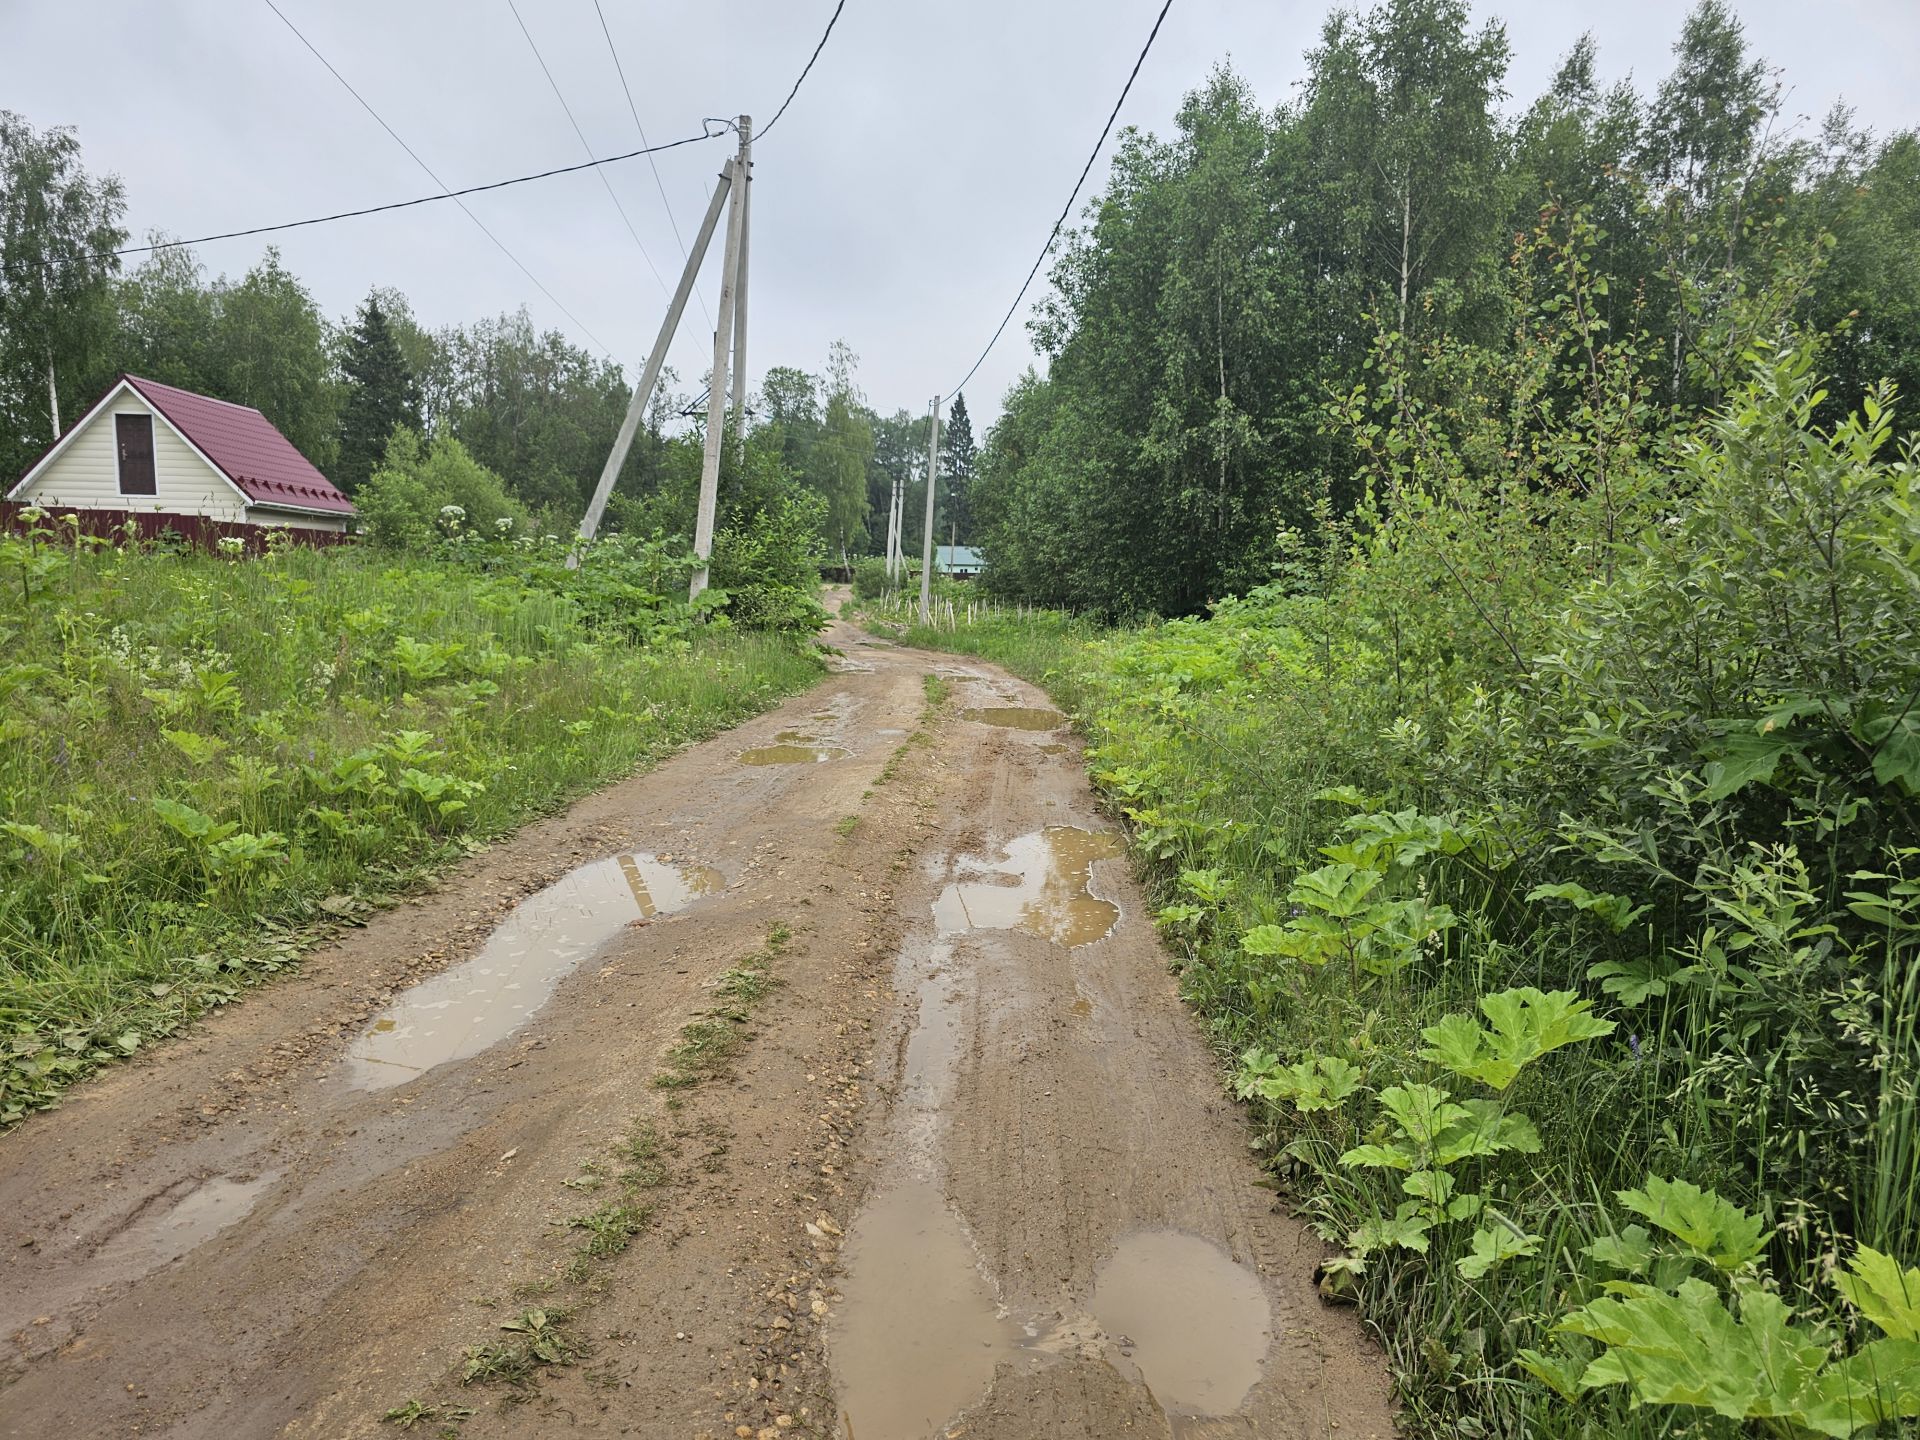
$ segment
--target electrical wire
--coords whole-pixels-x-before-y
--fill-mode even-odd
[[[593,150],[522,17],[514,0],[507,0],[507,4],[543,73],[580,141],[584,153],[591,159]],[[651,258],[604,171],[596,168],[596,173],[626,228],[663,293],[669,293],[664,280]]]
[[[605,355],[612,359],[611,352],[479,218],[446,184],[304,35],[272,0],[263,0],[267,6],[390,136],[441,189],[445,196],[452,199],[501,252]]]
[[[501,180],[409,199],[287,222],[217,233],[188,239],[162,241],[101,253],[114,256],[127,256],[313,226],[453,199],[607,165],[721,137],[723,132],[709,132],[656,146]]]
[[[599,0],[593,0],[595,10],[639,136],[644,147],[649,144],[616,47]],[[649,162],[664,209],[668,217],[677,246],[684,261],[689,255],[678,225],[674,209],[667,195],[657,164],[649,155]],[[695,295],[710,330],[714,322],[696,283]]]
[[[846,0],[839,0],[816,47],[789,94],[770,122],[759,131],[757,138],[764,138],[779,121],[793,101],[825,46],[844,7]]]
[[[996,344],[1016,311],[1063,227],[1130,91],[1172,5],[1173,0],[1164,0],[1148,36],[1067,201],[1019,291],[985,347],[959,384],[942,393],[949,397],[959,394],[984,362]]]

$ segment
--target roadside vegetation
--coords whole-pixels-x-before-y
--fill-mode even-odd
[[[1171,139],[1130,135],[1084,228],[1065,242],[1035,330],[1050,367],[1016,384],[982,449],[971,499],[987,561],[983,597],[1076,614],[940,605],[925,628],[882,599],[869,610],[889,634],[992,658],[1047,686],[1087,732],[1093,781],[1125,818],[1189,999],[1206,1019],[1279,1187],[1333,1246],[1322,1293],[1357,1304],[1385,1341],[1410,1432],[1427,1437],[1911,1436],[1920,1417],[1920,457],[1909,390],[1920,374],[1920,280],[1912,254],[1915,135],[1869,139],[1836,110],[1818,140],[1779,125],[1784,95],[1723,3],[1697,4],[1656,93],[1601,87],[1585,44],[1533,107],[1502,117],[1506,35],[1446,0],[1331,16],[1298,98],[1266,114],[1224,69],[1188,98]]]
[[[315,938],[416,886],[439,867],[580,793],[766,708],[821,674],[810,636],[824,615],[812,594],[774,563],[740,564],[694,608],[684,601],[690,557],[678,542],[609,539],[571,571],[560,543],[474,533],[453,513],[436,516],[436,539],[402,548],[275,549],[257,559],[93,544],[51,515],[0,542],[0,1124],[53,1103],[65,1086],[292,963]]]
[[[1606,489],[1572,466],[1580,434],[1548,431],[1493,478],[1462,469],[1426,413],[1382,427],[1368,502],[1301,550],[1284,578],[1196,618],[1110,631],[1056,613],[909,629],[906,641],[981,654],[1048,686],[1086,729],[1094,781],[1126,818],[1190,1001],[1205,1015],[1282,1186],[1339,1252],[1322,1276],[1329,1297],[1356,1300],[1384,1337],[1415,1434],[1544,1436],[1896,1434],[1920,1410],[1920,816],[1920,572],[1912,442],[1896,440],[1890,395],[1826,431],[1814,422],[1822,390],[1812,345],[1755,348],[1730,401],[1683,444],[1619,451]]]

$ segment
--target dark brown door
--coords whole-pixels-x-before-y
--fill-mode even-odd
[[[122,495],[155,495],[157,491],[154,455],[152,416],[142,414],[120,414],[115,416],[118,454],[119,490]]]

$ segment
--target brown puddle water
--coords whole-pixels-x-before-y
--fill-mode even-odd
[[[678,867],[644,854],[624,854],[582,867],[521,903],[489,938],[480,954],[414,986],[372,1023],[348,1051],[348,1081],[358,1089],[379,1089],[399,1085],[438,1065],[478,1054],[516,1030],[541,1008],[562,979],[629,922],[678,911],[725,886],[725,877],[705,866]]]
[[[280,1177],[278,1170],[245,1181],[222,1176],[204,1181],[179,1200],[135,1221],[104,1244],[95,1256],[102,1264],[117,1269],[122,1267],[143,1274],[179,1258],[247,1215],[261,1196]]]
[[[1058,729],[1066,722],[1061,712],[1052,709],[1028,707],[982,707],[963,710],[963,718],[998,727],[1040,732]]]
[[[996,1366],[1018,1343],[1019,1332],[1003,1315],[961,1222],[931,1183],[906,1178],[868,1200],[842,1252],[848,1275],[829,1338],[839,1411],[859,1440],[923,1440],[987,1390]]]
[[[745,750],[738,757],[742,763],[755,766],[818,763],[845,757],[848,751],[796,730],[780,732],[772,745]]]
[[[1090,1310],[1110,1345],[1120,1354],[1119,1368],[1134,1367],[1168,1416],[1226,1416],[1238,1411],[1256,1382],[1273,1333],[1269,1301],[1259,1278],[1208,1241],[1184,1232],[1156,1228],[1123,1237],[1115,1253],[1096,1272]]]
[[[1089,888],[1092,863],[1122,854],[1121,838],[1114,831],[1093,832],[1070,826],[1053,826],[1015,838],[1006,847],[1006,860],[993,864],[993,870],[1015,877],[1014,883],[958,882],[946,886],[934,904],[935,926],[945,936],[982,928],[1020,928],[1071,949],[1105,937],[1121,916],[1118,905],[1093,895]]]

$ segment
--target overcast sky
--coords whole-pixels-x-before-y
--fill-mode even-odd
[[[976,0],[964,5],[852,0],[794,107],[755,154],[749,373],[780,363],[820,370],[830,341],[844,338],[860,357],[859,381],[876,407],[922,409],[971,365],[1031,264],[1149,28],[1159,0]],[[127,185],[130,229],[192,236],[407,198],[435,187],[261,0],[0,0],[0,102],[36,124],[76,126],[91,170],[116,172]],[[377,283],[402,289],[429,326],[518,308],[638,370],[683,260],[651,169],[640,159],[605,170],[652,263],[650,268],[593,171],[471,198],[468,205],[575,318],[570,319],[451,202],[274,236],[289,266],[337,318]],[[580,161],[582,147],[505,0],[278,0],[287,16],[450,187]],[[600,0],[643,126],[654,144],[698,132],[703,117],[749,111],[765,126],[817,41],[834,0]],[[1818,118],[1840,96],[1879,134],[1920,124],[1920,0],[1735,0],[1754,49],[1785,69],[1790,113]],[[1324,0],[1177,0],[1120,118],[1164,132],[1183,93],[1228,57],[1268,106],[1292,94],[1328,6]],[[1646,92],[1665,74],[1684,6],[1674,0],[1475,0],[1476,12],[1505,20],[1514,56],[1508,84],[1516,108],[1536,95],[1582,30],[1594,31],[1606,81],[1631,73]],[[591,0],[518,0],[520,12],[596,154],[637,148],[635,124]],[[655,156],[681,236],[691,239],[728,141]],[[1019,316],[967,390],[973,412],[985,419],[1033,353]],[[711,323],[694,305],[669,357],[689,388],[709,364]],[[202,246],[208,271],[240,273],[260,256],[263,238]],[[713,306],[718,242],[699,289]]]

